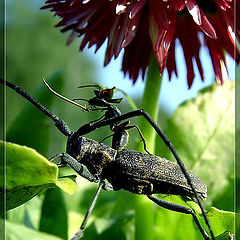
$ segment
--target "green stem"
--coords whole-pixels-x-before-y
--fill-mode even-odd
[[[160,90],[162,78],[159,72],[158,64],[157,64],[154,56],[152,56],[149,65],[147,78],[142,101],[142,108],[148,112],[155,122],[157,119],[159,107]],[[154,223],[153,221],[154,217],[153,210],[153,206],[149,199],[145,197],[141,196],[136,196],[135,201],[135,240],[151,240],[154,238],[153,231]],[[156,133],[149,123],[142,117],[139,117],[138,125],[141,130],[147,145],[147,150],[153,154],[155,149],[155,139]],[[135,149],[139,151],[144,151],[142,141]]]
[[[159,72],[159,68],[154,56],[152,56],[151,59],[148,71],[148,73],[145,86],[144,93],[142,100],[142,104],[141,108],[148,112],[155,122],[157,119],[159,108],[159,101],[162,78]],[[138,121],[138,125],[140,128],[146,141],[148,151],[153,153],[154,155],[155,145],[155,139],[156,133],[155,131],[149,123],[142,117],[140,117]],[[137,146],[137,150],[143,150],[143,144],[141,143]]]

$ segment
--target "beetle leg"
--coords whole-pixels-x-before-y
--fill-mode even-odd
[[[111,135],[105,137],[100,141],[98,142],[101,143],[107,139],[113,136],[115,134],[111,134]]]
[[[128,129],[135,128],[136,128],[136,129],[138,132],[142,142],[143,142],[144,148],[144,149],[148,154],[152,155],[147,149],[146,142],[140,129],[137,125],[129,125],[125,127],[126,131]]]
[[[78,240],[82,237],[82,233],[85,228],[87,221],[96,203],[98,197],[102,188],[103,188],[105,182],[104,181],[100,181],[97,191],[89,207],[82,223],[79,230],[76,232],[73,238],[70,239],[73,240]]]
[[[93,175],[80,163],[74,158],[67,153],[59,153],[61,154],[57,154],[53,157],[48,160],[52,161],[60,156],[61,158],[61,162],[57,164],[59,168],[60,167],[65,167],[67,163],[68,164],[81,176],[91,182],[99,182],[99,177]],[[105,181],[104,180],[103,189],[107,191],[112,191],[113,189],[112,185],[109,183]]]
[[[189,208],[173,203],[162,200],[152,196],[153,195],[147,195],[148,198],[158,205],[164,208],[169,210],[186,214],[191,214],[196,224],[202,235],[205,240],[210,240],[209,236],[208,235],[201,225],[197,217],[196,216],[195,212]]]
[[[113,187],[112,184],[108,183],[110,182],[103,181],[104,183],[103,187],[102,188],[106,191],[113,191]]]
[[[80,163],[74,158],[67,153],[61,153],[56,155],[52,158],[49,160],[51,161],[56,158],[59,157],[61,158],[61,162],[57,164],[60,167],[65,167],[66,165],[66,163],[70,165],[79,175],[88,180],[91,182],[99,182],[99,179],[92,175],[89,171],[85,169],[83,165]]]

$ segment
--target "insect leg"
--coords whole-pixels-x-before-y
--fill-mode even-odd
[[[137,125],[130,125],[125,128],[126,130],[129,129],[130,129],[135,127],[138,132],[142,142],[143,142],[144,148],[144,149],[147,153],[151,155],[151,154],[152,153],[148,152],[146,144],[146,142],[140,129]]]
[[[100,192],[104,185],[104,181],[101,181],[99,185],[96,193],[89,207],[82,223],[79,230],[76,232],[74,236],[71,240],[77,240],[81,238],[82,234],[83,231],[85,227],[91,213],[96,203],[98,197],[100,193]]]
[[[101,120],[104,119],[105,116],[104,115],[95,120],[91,121],[93,123]]]
[[[105,137],[100,141],[98,142],[101,143],[107,139],[113,136],[115,134],[111,134],[111,135]]]
[[[92,175],[89,171],[85,169],[83,165],[80,163],[74,158],[67,153],[61,153],[56,155],[50,159],[48,160],[52,161],[56,158],[59,157],[61,158],[61,162],[57,164],[60,167],[65,167],[67,163],[68,164],[69,164],[73,170],[74,170],[81,176],[91,182],[99,182],[99,179]]]
[[[67,153],[60,153],[51,158],[50,161],[60,156],[62,161],[58,164],[59,167],[63,167],[67,164],[66,163],[70,165],[72,169],[76,171],[79,175],[91,182],[99,182],[99,178],[93,175],[80,163],[74,158]],[[111,184],[107,182],[103,181],[104,182],[103,189],[107,191],[109,191],[113,190],[113,188]]]
[[[51,112],[36,100],[32,97],[29,94],[19,87],[11,83],[0,78],[0,83],[1,83],[16,91],[17,93],[26,99],[31,103],[37,107],[37,108],[54,121],[57,128],[66,136],[70,136],[72,133],[72,131],[71,131],[66,123]]]
[[[147,197],[158,205],[164,208],[169,210],[186,214],[191,214],[198,228],[202,235],[205,240],[209,240],[210,239],[208,235],[203,228],[200,223],[193,210],[184,206],[179,205],[174,203],[168,202],[157,198],[150,195],[147,195]]]

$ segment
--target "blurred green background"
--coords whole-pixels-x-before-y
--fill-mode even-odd
[[[66,40],[69,34],[61,34],[59,30],[53,27],[58,21],[49,11],[40,11],[39,9],[45,2],[34,0],[17,1],[9,0],[7,4],[7,44],[6,48],[7,80],[19,86],[32,95],[38,92],[38,87],[43,84],[41,78],[47,78],[56,72],[59,77],[59,84],[54,85],[56,90],[70,99],[79,97],[88,99],[93,95],[92,90],[80,90],[76,86],[97,82],[100,78],[100,72],[96,71],[98,63],[94,62],[91,55],[87,55],[87,51],[78,54],[79,40],[75,40],[70,46],[66,47]],[[78,228],[83,217],[96,190],[96,184],[92,184],[81,178],[77,178],[80,187],[76,194],[70,196],[57,189],[47,191],[47,194],[42,194],[16,209],[9,211],[7,218],[12,223],[27,226],[28,230],[20,228],[10,224],[8,228],[8,239],[30,239],[23,235],[19,236],[17,232],[26,232],[30,229],[35,229],[54,234],[66,239],[66,231],[71,237]],[[134,239],[134,207],[133,194],[124,191],[108,192],[102,191],[93,215],[84,234],[85,239]],[[65,151],[66,139],[56,128],[49,119],[44,119],[44,125],[50,132],[49,137],[39,140],[45,143],[45,147],[41,147],[36,140],[41,129],[32,130],[30,125],[35,119],[35,113],[30,111],[27,116],[29,121],[18,131],[15,125],[20,122],[20,111],[27,101],[10,89],[7,89],[6,104],[6,117],[7,139],[15,142],[33,147],[48,158],[58,153]],[[181,214],[174,213],[164,210],[157,210],[155,218],[154,234],[156,238],[163,235],[162,239],[201,239],[190,216],[185,221]],[[95,119],[102,114],[98,113],[87,113],[52,95],[52,103],[49,109],[66,122],[73,131],[83,124]],[[223,181],[224,190],[219,190],[216,196],[210,188],[210,200],[205,204],[209,207],[214,201],[214,206],[226,211],[233,211],[233,163],[232,154],[229,154],[230,161],[226,165],[228,170]],[[216,190],[217,186],[213,181],[214,177],[214,164],[206,170],[187,160],[186,165],[192,168],[200,168],[195,170],[206,182],[211,175],[209,181]],[[199,139],[193,138],[186,144],[179,142],[180,151],[190,158],[195,157],[194,153],[198,151],[194,144],[202,139],[200,134]],[[184,119],[180,121],[178,133],[172,123],[173,130],[168,130],[169,134],[175,134],[176,139],[183,135],[183,142],[187,139],[184,135],[190,129],[182,127],[192,113],[187,112]],[[169,105],[163,105],[160,110],[159,126],[167,127],[166,120],[172,112],[168,110]],[[111,133],[105,128],[92,133],[88,137],[99,140]],[[138,138],[134,130],[131,130],[130,143],[127,148],[134,148]],[[61,221],[51,225],[57,225],[57,229],[48,229],[50,222],[50,216],[55,214],[55,218]],[[119,107],[122,112],[130,112],[131,108],[126,99]],[[162,154],[167,151],[161,146],[159,141],[157,154],[171,158],[171,156]],[[61,175],[75,174],[70,168],[61,169]],[[135,94],[133,101],[140,107],[141,94]],[[218,170],[222,171],[225,166],[222,161]],[[39,239],[51,239],[49,236],[39,236]],[[33,138],[26,137],[26,132],[32,133]],[[34,239],[38,238],[30,232],[28,236]],[[105,142],[111,146],[111,138]],[[46,97],[47,105],[49,100]]]

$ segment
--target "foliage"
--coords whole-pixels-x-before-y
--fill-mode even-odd
[[[27,226],[17,224],[12,222],[6,221],[5,223],[7,235],[6,236],[6,240],[13,240],[26,239],[43,240],[41,239],[56,240],[61,240],[61,238],[48,234],[39,232],[30,228],[26,227]],[[2,219],[0,219],[1,223],[0,224],[4,224]]]
[[[15,208],[24,203],[28,201],[33,197],[45,190],[51,188],[58,186],[63,190],[70,194],[72,194],[76,191],[77,187],[75,183],[69,178],[62,178],[58,179],[58,169],[57,165],[48,161],[48,160],[33,149],[15,144],[11,143],[5,143],[0,140],[0,145],[6,145],[0,148],[5,148],[6,158],[6,162],[5,166],[6,170],[6,175],[7,177],[4,186],[1,182],[1,202],[3,199],[3,189],[5,189],[6,199],[6,210],[9,210]],[[3,166],[1,164],[1,169]],[[4,213],[0,213],[1,215]]]
[[[209,211],[208,215],[213,226],[214,233],[222,239],[229,235],[225,231],[233,233],[233,214],[227,211],[233,211],[233,182],[234,178],[233,167],[233,140],[234,136],[233,93],[234,86],[232,82],[227,82],[221,87],[217,86],[207,89],[200,93],[197,99],[188,101],[179,107],[167,124],[166,133],[173,143],[186,166],[200,176],[208,186],[209,192],[209,199],[206,203],[206,207]],[[14,12],[10,17],[8,35],[8,66],[14,66],[14,71],[8,67],[8,80],[30,91],[40,82],[42,78],[58,69],[63,69],[63,74],[57,73],[48,81],[53,88],[73,98],[79,95],[79,91],[72,87],[83,84],[87,81],[94,82],[91,77],[95,74],[88,60],[78,57],[73,45],[67,48],[64,47],[65,38],[59,41],[60,35],[53,29],[54,21],[45,19],[43,14],[26,17],[22,16],[29,14],[26,4],[14,3],[14,9],[25,8],[21,17]],[[8,239],[66,239],[74,234],[78,228],[96,190],[96,184],[90,183],[81,178],[77,177],[79,188],[77,192],[71,196],[56,188],[48,189],[47,185],[42,185],[45,191],[28,201],[36,192],[27,193],[23,200],[24,204],[7,212],[6,231]],[[102,191],[84,234],[83,239],[113,239],[129,240],[134,239],[135,231],[134,227],[135,221],[140,221],[151,226],[154,239],[202,239],[191,217],[161,209],[153,204],[147,205],[147,208],[153,209],[154,217],[153,221],[149,221],[146,216],[135,216],[135,195],[124,191],[110,192]],[[59,133],[54,124],[36,109],[28,104],[22,110],[20,105],[26,101],[10,90],[8,90],[7,115],[7,139],[13,142],[33,148],[42,154],[42,156],[26,147],[13,145],[25,155],[31,152],[31,159],[23,157],[14,157],[14,163],[10,168],[15,168],[16,175],[23,170],[17,166],[25,167],[28,175],[35,176],[27,166],[36,164],[35,159],[39,160],[51,157],[55,154],[65,151],[66,138]],[[66,121],[70,126],[74,130],[84,123],[97,118],[98,117],[89,113],[84,113],[60,100],[54,103],[53,112]],[[36,90],[36,95],[31,93],[50,109],[55,97],[43,86]],[[158,195],[163,199],[189,206],[196,210],[200,221],[204,224],[197,205],[192,202],[186,202],[176,196],[168,196]],[[157,155],[172,159],[165,147],[161,146],[158,138],[156,147]],[[100,130],[89,136],[99,141],[109,133]],[[59,176],[73,175],[71,168],[60,169]],[[69,178],[58,178],[57,183],[69,181]],[[143,196],[136,196],[144,202],[150,201]],[[82,98],[86,94],[89,99],[89,92],[80,92]],[[11,25],[14,20],[10,18],[17,17],[17,24]],[[46,43],[46,34],[48,37],[51,42]],[[55,165],[49,164],[49,167],[55,169]],[[27,186],[37,179],[31,179]],[[25,32],[17,37],[18,32]],[[19,199],[23,195],[16,194]],[[67,186],[73,186],[71,181]],[[212,205],[222,210],[210,207]],[[17,38],[18,44],[14,45]],[[30,40],[33,44],[27,44]],[[63,78],[68,80],[63,82]]]

